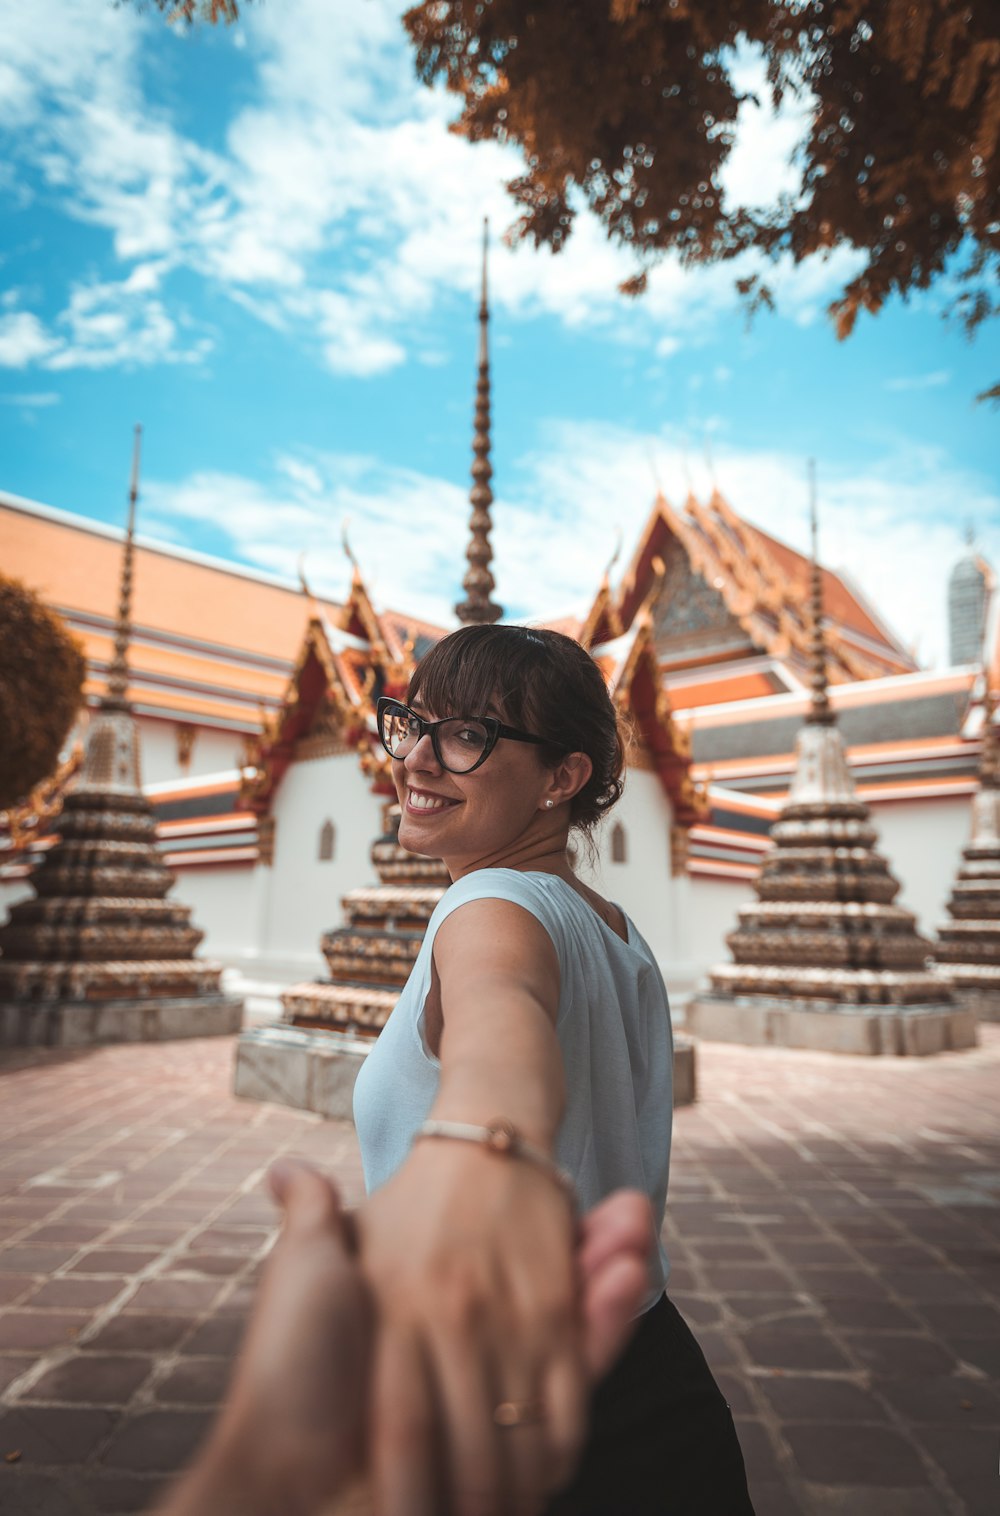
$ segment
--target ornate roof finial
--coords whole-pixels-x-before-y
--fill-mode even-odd
[[[134,430],[134,445],[129,497],[129,514],[124,546],[120,594],[114,654],[109,673],[107,693],[101,703],[107,706],[127,707],[128,671],[127,657],[131,632],[131,605],[134,553],[134,533],[136,506],[138,496],[142,427],[137,424]]]
[[[488,219],[484,217],[482,285],[479,313],[480,333],[474,426],[470,528],[471,540],[466,552],[469,568],[463,581],[466,599],[455,606],[457,617],[466,624],[491,624],[503,615],[502,608],[489,598],[496,584],[488,566],[493,556],[489,540],[491,527],[490,508],[493,498],[490,482],[492,471],[490,460],[490,378],[489,374],[487,269]]]
[[[829,702],[825,640],[823,633],[823,604],[822,583],[818,555],[818,522],[815,460],[809,459],[811,551],[811,615],[810,658],[812,666],[811,688],[812,692],[810,710],[806,721],[815,724],[831,724],[835,718]]]

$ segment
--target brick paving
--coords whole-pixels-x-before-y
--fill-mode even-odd
[[[737,1418],[759,1516],[992,1516],[1000,1507],[997,1477],[1000,1359],[1000,1027],[983,1027],[982,1048],[972,1053],[896,1061],[711,1045],[699,1048],[700,1102],[678,1112],[667,1233],[674,1264],[672,1293],[699,1336]],[[275,1218],[260,1179],[277,1154],[299,1152],[335,1172],[350,1200],[360,1195],[360,1172],[352,1128],[286,1109],[235,1102],[229,1092],[232,1040],[0,1056],[0,1508],[9,1516],[88,1516],[139,1511],[195,1448],[220,1397]]]

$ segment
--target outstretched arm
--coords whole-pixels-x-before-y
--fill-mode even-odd
[[[422,1140],[395,1176],[371,1198],[362,1223],[363,1259],[379,1308],[372,1411],[372,1461],[380,1508],[390,1516],[437,1516],[446,1509],[465,1516],[535,1510],[571,1473],[584,1438],[589,1387],[574,1259],[575,1220],[571,1203],[552,1178],[536,1165],[465,1141]],[[531,913],[510,901],[483,898],[461,906],[441,924],[433,945],[443,1019],[440,1085],[433,1118],[483,1125],[505,1118],[533,1145],[550,1155],[565,1105],[564,1076],[555,1025],[560,990],[558,961],[549,935]]]

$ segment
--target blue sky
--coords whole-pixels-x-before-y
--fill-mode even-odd
[[[268,0],[234,29],[168,28],[159,15],[72,0],[0,1],[0,490],[112,523],[122,519],[133,421],[145,424],[143,533],[292,577],[301,553],[314,588],[342,594],[349,575],[340,543],[342,522],[378,600],[448,622],[464,567],[481,217],[499,234],[514,217],[502,187],[518,160],[493,145],[471,146],[447,131],[452,102],[419,86],[392,0]],[[945,578],[970,523],[986,556],[1000,568],[1000,415],[972,398],[1000,376],[996,328],[971,343],[940,319],[945,287],[862,321],[853,339],[837,344],[823,310],[854,266],[850,252],[775,275],[778,309],[747,328],[729,268],[687,271],[665,263],[639,302],[615,293],[631,266],[585,215],[560,257],[494,242],[491,258],[497,596],[514,616],[582,611],[622,533],[626,559],[659,485],[675,504],[717,483],[737,510],[797,546],[806,545],[806,459],[817,459],[824,558],[846,569],[924,662],[943,659]],[[787,161],[800,121],[746,108],[725,189],[734,200],[758,204],[793,182]]]

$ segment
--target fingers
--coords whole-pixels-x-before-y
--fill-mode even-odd
[[[421,1349],[415,1336],[387,1326],[378,1335],[375,1353],[370,1434],[370,1458],[376,1509],[380,1516],[442,1516],[440,1503],[435,1499],[439,1461],[436,1434],[438,1415],[436,1399]]]
[[[455,1342],[443,1337],[433,1344],[434,1370],[438,1386],[443,1425],[446,1429],[448,1477],[455,1516],[494,1516],[509,1509],[510,1474],[503,1432],[493,1419],[497,1400],[497,1377],[482,1345],[465,1343],[457,1352]]]
[[[588,1278],[612,1257],[630,1252],[647,1260],[655,1249],[655,1235],[650,1204],[646,1195],[636,1190],[618,1190],[601,1202],[582,1218],[577,1258],[578,1267],[585,1289]]]
[[[587,1370],[592,1382],[603,1377],[623,1351],[635,1328],[637,1315],[649,1290],[649,1273],[645,1262],[632,1253],[610,1258],[587,1285],[584,1301],[584,1347]]]
[[[304,1226],[338,1224],[342,1215],[339,1193],[331,1181],[312,1166],[299,1159],[281,1157],[268,1169],[267,1180],[272,1196],[283,1210],[286,1226]]]

